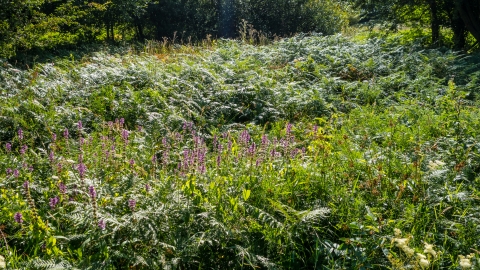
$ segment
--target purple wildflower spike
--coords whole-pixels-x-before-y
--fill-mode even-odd
[[[23,155],[25,154],[27,149],[28,149],[28,146],[27,145],[23,145],[21,149],[20,150],[20,154]]]
[[[80,163],[79,165],[78,163],[77,169],[81,178],[83,178],[85,175],[86,169],[87,169],[85,164],[84,163]]]
[[[102,230],[104,230],[106,227],[106,223],[103,219],[98,222],[98,227]]]
[[[92,198],[95,198],[97,194],[95,190],[94,186],[89,186],[89,193]]]
[[[121,133],[122,138],[126,144],[127,142],[128,144],[129,131],[125,129],[123,129]]]
[[[134,199],[130,199],[129,201],[128,199],[128,205],[131,211],[134,211],[136,206],[136,201]]]
[[[61,194],[66,194],[67,190],[67,189],[66,185],[62,182],[61,181],[58,185],[59,189]]]
[[[21,213],[20,212],[16,212],[14,215],[14,220],[18,223],[20,224],[23,223],[23,217]]]
[[[19,172],[16,168],[13,172],[14,177],[17,178],[19,177]]]
[[[78,120],[77,127],[80,132],[83,128],[83,125],[81,119],[79,122]]]
[[[54,150],[50,151],[49,156],[49,160],[52,164],[54,160],[54,151],[52,151]]]
[[[10,143],[6,143],[5,147],[7,151],[7,152],[11,152],[12,148],[12,144]]]
[[[57,138],[57,136],[54,132],[52,135],[52,141],[55,142]]]
[[[53,209],[54,209],[59,202],[60,201],[58,197],[59,196],[55,196],[57,197],[51,198],[50,197],[49,204],[52,210]]]
[[[145,187],[145,191],[148,193],[151,189],[150,185],[148,184],[146,184]]]
[[[286,134],[289,135],[291,134],[292,128],[292,124],[290,123],[288,123],[286,127]]]
[[[64,138],[67,139],[69,138],[69,132],[67,128],[65,128],[63,134]]]

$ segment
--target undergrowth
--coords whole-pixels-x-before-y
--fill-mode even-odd
[[[9,268],[40,269],[228,269],[465,269],[479,267],[480,225],[480,163],[479,56],[425,48],[375,38],[357,44],[350,37],[312,35],[284,39],[262,47],[228,40],[210,41],[203,50],[186,46],[168,52],[152,43],[144,51],[125,54],[98,53],[79,59],[68,57],[20,71],[3,61],[0,68],[0,192],[1,255]]]

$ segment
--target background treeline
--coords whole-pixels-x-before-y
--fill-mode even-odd
[[[398,26],[403,25],[422,27],[428,26],[431,33],[431,38],[430,43],[434,45],[445,45],[446,40],[456,49],[464,49],[470,47],[476,46],[480,40],[480,1],[476,0],[392,0],[388,1],[380,0],[351,0],[355,4],[357,8],[362,10],[364,14],[364,18],[369,19],[377,24],[380,23],[392,29],[397,29]],[[442,35],[442,29],[449,29],[449,41]]]
[[[100,41],[115,41],[155,39],[161,41],[165,37],[179,41],[192,42],[204,39],[209,35],[213,38],[230,38],[254,33],[263,37],[286,36],[301,32],[320,32],[324,34],[332,34],[340,31],[350,24],[357,22],[373,22],[373,25],[384,25],[395,31],[400,26],[406,26],[418,29],[430,29],[428,44],[436,46],[448,46],[458,49],[470,49],[478,44],[480,37],[480,0],[394,0],[390,1],[376,0],[96,0],[0,0],[0,58],[10,58],[21,52],[26,52],[31,54],[32,50],[47,50]]]
[[[347,4],[336,0],[171,0],[103,0],[97,1],[71,0],[0,0],[0,57],[9,58],[23,51],[50,49],[65,46],[94,42],[100,40],[130,40],[161,39],[165,37],[176,37],[194,41],[210,35],[214,38],[221,37],[235,37],[239,33],[238,28],[245,19],[253,30],[253,27],[267,36],[279,35],[283,36],[301,32],[315,31],[330,34],[340,31],[348,22]]]

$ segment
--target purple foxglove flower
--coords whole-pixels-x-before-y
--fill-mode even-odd
[[[137,131],[140,132],[144,129],[143,128],[142,126],[137,126]]]
[[[17,178],[19,177],[19,172],[16,168],[13,172],[14,177]]]
[[[113,128],[114,124],[112,121],[108,121],[108,126],[111,130]]]
[[[318,127],[315,123],[313,130],[315,134],[318,132]]]
[[[57,136],[54,132],[52,135],[52,141],[55,142],[57,138]]]
[[[67,139],[69,138],[69,132],[67,128],[65,128],[63,134],[64,138]]]
[[[81,119],[79,122],[78,120],[77,127],[80,132],[83,128],[83,125]]]
[[[97,194],[95,190],[94,186],[89,186],[89,193],[92,198],[95,198]]]
[[[6,143],[5,147],[7,151],[7,152],[11,152],[12,148],[12,144],[10,143]]]
[[[132,168],[135,163],[134,159],[130,159],[129,163]]]
[[[11,168],[7,168],[6,171],[7,176],[11,175],[12,173],[13,175],[13,170]]]
[[[58,185],[59,189],[61,193],[62,194],[66,194],[67,190],[67,189],[66,185],[62,182],[61,181]]]
[[[26,190],[28,190],[29,186],[29,181],[25,181],[23,185],[23,188]]]
[[[148,193],[151,189],[150,185],[148,184],[146,184],[145,187],[145,191]]]
[[[20,224],[23,223],[23,217],[21,213],[20,212],[16,212],[14,215],[14,220],[18,223]]]
[[[133,199],[129,199],[128,201],[128,205],[131,211],[134,211],[136,206],[136,201]]]
[[[49,203],[49,204],[52,210],[53,209],[54,209],[59,202],[59,198],[57,197],[53,197],[55,198],[50,198]]]
[[[151,159],[152,163],[156,163],[157,161],[157,159],[156,154],[154,154]]]
[[[125,119],[124,118],[120,118],[119,121],[120,125],[123,126],[125,122]]]
[[[106,223],[102,218],[98,223],[98,227],[102,230],[104,230],[106,227]]]

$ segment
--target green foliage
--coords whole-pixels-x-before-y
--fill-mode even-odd
[[[417,253],[424,253],[424,243],[433,244],[437,255],[429,258],[430,269],[459,269],[461,257],[475,252],[479,244],[480,151],[479,66],[478,56],[424,48],[408,42],[408,37],[366,39],[359,43],[341,36],[310,35],[283,39],[266,46],[254,46],[246,42],[227,40],[213,41],[205,48],[155,48],[151,42],[142,53],[112,54],[105,51],[76,59],[73,55],[21,71],[3,61],[0,66],[0,252],[9,268],[28,269],[238,269],[249,268],[282,269],[357,269],[420,268],[419,259],[411,257],[395,242],[397,227],[410,239],[407,245]],[[469,260],[475,268],[480,265],[477,253]]]

